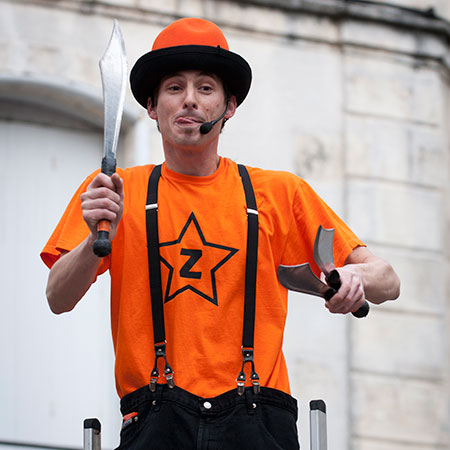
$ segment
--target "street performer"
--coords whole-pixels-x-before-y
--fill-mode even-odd
[[[399,297],[399,279],[389,263],[373,255],[303,179],[286,172],[263,170],[238,164],[218,154],[219,135],[226,120],[231,119],[248,94],[252,76],[248,63],[239,55],[230,51],[223,33],[214,23],[202,19],[186,18],[175,21],[158,35],[151,50],[136,61],[130,76],[132,93],[161,131],[165,163],[120,169],[110,177],[95,171],[78,189],[40,257],[51,268],[46,291],[51,310],[57,314],[72,310],[99,275],[108,270],[111,276],[111,326],[116,359],[115,376],[123,417],[120,450],[262,449],[298,449],[296,400],[292,398],[282,348],[288,293],[277,280],[277,266],[313,261],[313,242],[319,225],[335,229],[334,254],[342,285],[326,306],[331,313],[345,314],[358,310],[366,300],[377,304]],[[92,251],[100,219],[111,221],[112,253],[99,259]],[[312,263],[317,275],[321,271]]]

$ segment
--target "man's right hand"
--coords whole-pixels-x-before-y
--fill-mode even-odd
[[[123,200],[124,196],[123,189],[123,181],[116,172],[110,177],[100,172],[88,186],[86,192],[81,195],[81,205],[84,219],[90,230],[94,241],[97,237],[97,226],[100,220],[107,219],[111,224],[109,237],[111,241],[116,234],[117,228],[122,216],[123,210]]]

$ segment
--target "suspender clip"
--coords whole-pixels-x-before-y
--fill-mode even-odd
[[[174,373],[170,366],[167,362],[167,359],[166,361],[166,365],[164,371],[164,376],[166,380],[167,384],[170,389],[173,389],[175,385],[173,378],[173,375]]]
[[[158,369],[156,369],[156,374],[155,376],[154,373],[155,371],[152,371],[152,374],[149,386],[151,392],[155,392],[156,390],[156,386],[159,376]]]
[[[166,356],[166,342],[158,344],[154,344],[155,356],[155,360],[154,367],[151,373],[151,378],[150,382],[149,387],[152,392],[156,392],[156,385],[159,378],[159,370],[157,366],[158,360],[161,357],[163,357],[165,361],[164,374],[168,387],[172,389],[175,385],[173,378],[173,371],[168,362]]]
[[[237,381],[236,379],[237,385],[238,395],[243,395],[245,390],[245,386],[246,376],[243,370],[242,369],[238,376]]]
[[[259,377],[257,373],[253,371],[251,375],[251,381],[253,386],[253,390],[254,394],[256,394],[260,393],[260,384]]]
[[[254,357],[254,352],[253,348],[246,348],[242,347],[243,361],[242,367],[240,372],[236,380],[238,388],[238,395],[243,395],[245,388],[246,376],[244,371],[246,363],[251,362],[251,374],[250,379],[252,383],[254,393],[257,394],[260,392],[260,384],[259,377],[255,370]]]

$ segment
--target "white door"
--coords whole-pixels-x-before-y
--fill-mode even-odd
[[[39,255],[74,191],[89,173],[99,166],[102,154],[102,133],[93,131],[47,126],[16,121],[0,121],[0,201],[1,209],[0,232],[0,281],[1,291],[0,338],[0,442],[7,441],[66,447],[82,447],[82,422],[85,417],[98,417],[102,423],[103,448],[113,448],[117,445],[120,421],[118,400],[113,380],[113,355],[109,321],[109,274],[103,274],[73,312],[58,316],[52,314],[47,304],[45,293],[48,270],[41,261]]]

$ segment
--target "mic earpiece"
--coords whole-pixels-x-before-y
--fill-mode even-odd
[[[227,102],[225,110],[221,116],[217,119],[209,122],[205,122],[201,125],[199,129],[200,133],[204,135],[205,134],[209,133],[215,124],[221,120],[225,115],[228,109],[229,103],[230,102]]]

